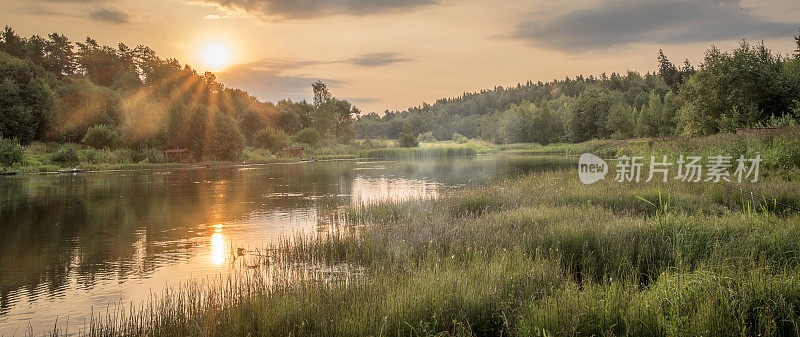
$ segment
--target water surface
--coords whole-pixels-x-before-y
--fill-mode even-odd
[[[154,171],[26,175],[0,177],[0,335],[20,335],[29,327],[41,332],[52,327],[58,316],[60,327],[69,319],[70,326],[81,327],[91,311],[102,312],[110,305],[144,299],[180,282],[224,273],[231,268],[232,248],[262,246],[286,234],[323,229],[332,222],[337,209],[347,204],[435,197],[452,190],[508,178],[536,169],[542,158],[481,156],[473,159],[447,159],[412,161],[341,161],[266,165],[262,166]]]

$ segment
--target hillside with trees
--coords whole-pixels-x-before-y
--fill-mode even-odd
[[[741,127],[794,125],[800,115],[800,37],[796,37],[797,49],[792,55],[777,55],[761,43],[753,45],[743,40],[737,49],[727,53],[711,46],[699,67],[693,67],[687,59],[678,67],[660,50],[657,57],[658,72],[643,74],[631,71],[624,74],[617,74],[570,78],[548,82],[529,82],[512,87],[498,87],[449,99],[442,99],[403,111],[387,111],[382,115],[372,113],[361,116],[355,126],[358,138],[398,138],[404,127],[414,134],[431,133],[438,141],[463,136],[501,143],[526,143],[582,142],[591,139],[653,137],[681,134],[710,134],[729,131]]]
[[[89,37],[83,42],[72,43],[66,36],[56,33],[43,37],[36,35],[26,38],[20,36],[10,27],[6,26],[0,37],[0,137],[27,145],[35,142],[78,143],[105,149],[130,148],[137,161],[152,154],[155,158],[164,148],[188,148],[198,158],[209,160],[228,160],[240,158],[245,145],[254,145],[279,151],[276,145],[297,142],[292,137],[297,134],[318,134],[316,137],[302,139],[332,143],[348,143],[354,138],[353,117],[360,112],[347,101],[334,98],[323,82],[314,83],[315,102],[283,100],[276,103],[262,102],[244,91],[223,86],[211,72],[200,73],[172,58],[163,59],[147,46],[130,47],[121,43],[116,47],[102,45]]]

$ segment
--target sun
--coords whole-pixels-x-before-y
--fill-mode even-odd
[[[219,71],[229,66],[231,62],[231,48],[223,43],[217,42],[208,42],[201,47],[200,52],[200,59],[206,68],[211,71]]]

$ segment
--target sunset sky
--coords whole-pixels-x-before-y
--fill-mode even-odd
[[[10,25],[21,35],[64,33],[73,41],[82,41],[88,35],[105,44],[149,45],[163,58],[173,57],[200,70],[214,70],[223,84],[248,91],[263,100],[276,101],[282,98],[300,99],[311,97],[310,83],[318,79],[326,81],[335,96],[353,101],[364,112],[398,109],[499,85],[508,86],[529,80],[545,81],[583,74],[654,70],[659,47],[677,64],[687,57],[696,65],[712,43],[723,49],[734,48],[740,39],[763,40],[769,48],[782,53],[791,53],[800,23],[800,2],[793,0],[739,1],[733,0],[670,1],[615,1],[417,0],[133,0],[1,0],[0,24]]]

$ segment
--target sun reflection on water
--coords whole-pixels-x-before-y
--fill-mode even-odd
[[[218,265],[224,263],[226,258],[225,249],[225,242],[223,234],[220,232],[215,232],[211,238],[211,254],[212,262]]]

